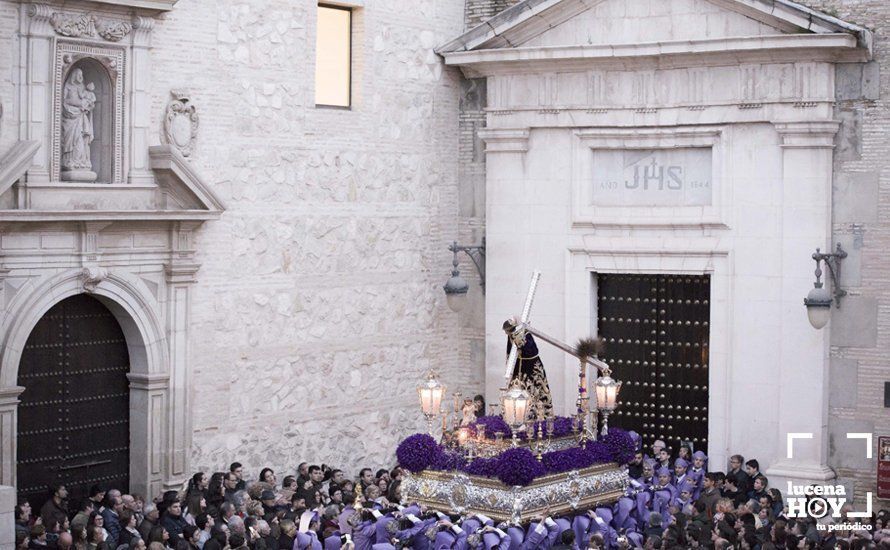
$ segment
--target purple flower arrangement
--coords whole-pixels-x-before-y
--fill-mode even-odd
[[[417,433],[410,436],[401,442],[397,448],[396,453],[397,460],[401,466],[410,471],[415,473],[423,471],[432,465],[437,458],[443,451],[440,445],[428,434]]]
[[[485,477],[497,477],[500,463],[499,461],[499,457],[495,457],[491,458],[478,458],[467,464],[462,470],[469,475],[473,475]]]
[[[634,458],[636,447],[633,439],[627,431],[619,428],[610,428],[608,434],[602,437],[602,442],[608,449],[613,459],[621,464],[625,464],[629,462]]]
[[[440,452],[435,456],[430,466],[433,469],[442,471],[463,470],[467,466],[467,461],[463,454],[453,451],[440,448]]]
[[[508,449],[499,455],[498,460],[498,478],[502,483],[512,486],[523,486],[528,485],[533,482],[535,478],[543,476],[547,473],[543,464],[539,462],[531,451],[525,448],[519,447]]]
[[[614,462],[624,465],[634,457],[634,442],[627,432],[618,428],[610,428],[609,434],[594,442],[589,442],[583,446],[545,453],[540,462],[531,451],[525,448],[511,448],[492,458],[478,458],[469,462],[462,453],[445,449],[427,434],[415,434],[402,441],[395,452],[401,466],[415,473],[428,469],[443,471],[462,471],[471,475],[496,478],[508,485],[528,485],[537,478],[548,474],[561,473],[585,468],[598,464]],[[497,425],[495,421],[489,419],[486,423],[486,436],[491,425]],[[564,428],[555,423],[553,438]],[[567,433],[571,433],[571,418],[569,420]],[[499,417],[484,417],[480,420],[495,418]]]

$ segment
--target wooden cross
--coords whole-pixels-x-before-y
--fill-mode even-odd
[[[513,345],[507,359],[505,370],[505,377],[508,386],[518,357],[521,346],[525,344],[525,338],[530,312],[541,273],[537,270],[533,272],[524,306],[520,317],[511,335]]]

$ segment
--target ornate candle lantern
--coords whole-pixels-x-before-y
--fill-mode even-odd
[[[432,435],[433,431],[432,423],[437,414],[439,414],[443,398],[447,388],[438,379],[438,375],[432,370],[430,370],[422,384],[418,387],[418,391],[422,412],[427,420],[430,434]]]
[[[603,413],[603,425],[601,434],[605,436],[608,432],[608,415],[617,408],[618,397],[622,382],[617,382],[611,378],[610,371],[603,369],[603,375],[596,380],[595,387],[597,402],[597,408]]]
[[[503,393],[501,400],[504,421],[512,428],[512,439],[514,448],[518,445],[517,432],[526,422],[530,408],[531,402],[531,397],[529,393],[517,383]]]

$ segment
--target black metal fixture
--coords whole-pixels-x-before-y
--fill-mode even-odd
[[[459,262],[458,257],[459,251],[467,254],[473,262],[480,276],[480,285],[484,295],[485,281],[485,237],[480,245],[470,246],[459,245],[455,240],[448,248],[453,254],[453,267],[451,276],[443,287],[449,307],[453,311],[458,312],[463,310],[466,304],[466,296],[469,289],[468,283],[460,274],[458,267]]]
[[[815,271],[816,279],[814,286],[804,301],[810,323],[815,329],[821,329],[828,323],[830,316],[830,307],[834,301],[836,307],[840,307],[840,299],[848,293],[839,286],[841,261],[848,256],[838,242],[834,253],[821,253],[818,247],[812,257],[816,262],[817,266]],[[833,298],[831,291],[823,286],[821,279],[823,272],[821,267],[823,262],[827,268],[833,287]]]

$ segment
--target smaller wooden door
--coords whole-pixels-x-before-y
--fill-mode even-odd
[[[129,481],[129,386],[127,377],[129,358],[123,332],[111,312],[98,300],[85,293],[65,299],[54,306],[37,323],[25,345],[18,372],[18,384],[24,388],[18,410],[17,453],[17,488],[19,496],[28,499],[37,511],[48,497],[49,487],[65,483],[71,503],[85,497],[93,484],[101,483],[127,491]]]

